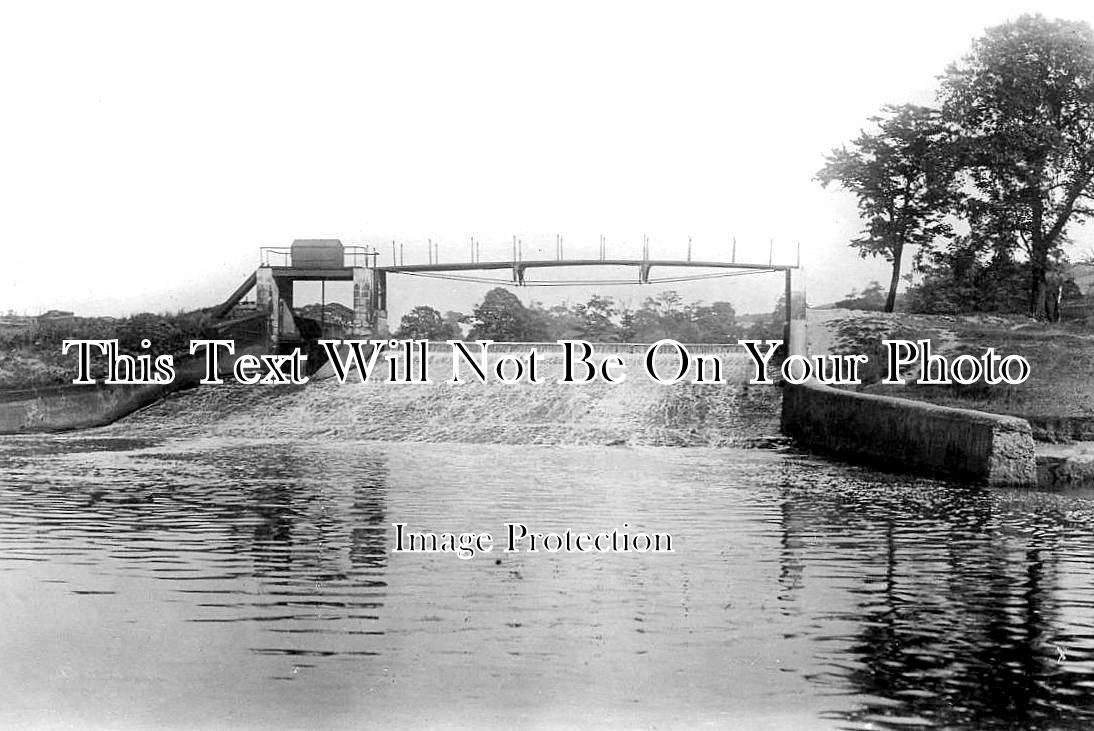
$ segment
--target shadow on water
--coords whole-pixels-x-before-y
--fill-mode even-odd
[[[782,485],[781,601],[797,610],[834,587],[853,599],[845,609],[819,613],[815,618],[822,626],[815,658],[822,671],[809,674],[812,682],[834,695],[854,695],[859,701],[853,709],[822,714],[845,728],[905,728],[918,725],[975,728],[1031,728],[1090,727],[1094,720],[1094,636],[1089,625],[1094,609],[1090,588],[1092,551],[1089,516],[1078,521],[1060,496],[1033,492],[1003,492],[941,484],[914,490],[848,483],[813,490],[796,470]]]

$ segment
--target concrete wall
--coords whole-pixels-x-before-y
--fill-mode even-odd
[[[57,386],[0,393],[0,434],[61,431],[106,425],[136,410],[154,402],[175,388],[175,384],[131,386],[110,386],[100,385],[75,385]]]
[[[0,391],[0,434],[67,431],[110,424],[176,391],[197,386],[204,373],[204,359],[185,358],[178,364],[176,376],[172,382],[163,384],[131,385],[78,385],[70,384],[28,389]],[[240,348],[234,356],[225,356],[220,361],[221,376],[230,373],[236,359],[244,353],[257,354],[267,352],[262,344]]]
[[[876,462],[897,468],[931,472],[997,485],[1037,485],[1036,455],[1030,425],[1022,419],[837,389],[817,383],[784,387],[782,411],[782,430],[788,435],[809,446]]]

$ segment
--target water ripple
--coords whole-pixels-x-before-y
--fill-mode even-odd
[[[530,447],[231,439],[132,439],[78,436],[11,438],[0,443],[0,575],[6,597],[0,694],[39,700],[43,709],[97,698],[89,714],[122,702],[134,677],[171,699],[142,711],[141,722],[201,723],[193,704],[199,696],[213,709],[241,702],[257,724],[307,725],[305,709],[327,708],[331,725],[352,725],[369,712],[470,707],[504,718],[509,697],[541,707],[634,708],[639,717],[714,721],[792,709],[798,725],[901,729],[921,726],[1053,728],[1094,724],[1094,495],[978,489],[831,463],[789,450]],[[500,545],[509,521],[540,531],[660,531],[674,536],[671,554],[488,553],[463,562],[452,555],[392,553],[395,521],[427,531],[490,531]],[[82,678],[84,694],[70,694],[68,677]]]

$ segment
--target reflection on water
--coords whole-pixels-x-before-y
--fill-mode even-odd
[[[785,592],[795,605],[836,586],[842,593],[841,603],[815,613],[815,620],[837,630],[818,638],[818,668],[810,680],[837,693],[849,688],[862,699],[859,709],[827,715],[871,727],[929,722],[954,727],[1012,726],[1018,728],[1089,726],[1094,716],[1094,598],[1089,497],[945,488],[885,490],[853,484],[827,484],[823,490],[801,481],[784,489],[787,568],[784,575]]]
[[[592,719],[618,725],[695,723],[856,728],[1089,726],[1094,720],[1094,502],[1091,495],[989,490],[877,473],[790,452],[761,450],[619,449],[253,440],[149,440],[69,436],[6,439],[0,443],[0,698],[0,723],[111,726],[353,726],[524,722],[568,725]],[[418,530],[502,532],[514,520],[540,531],[634,529],[672,533],[674,554],[482,554],[466,562],[451,555],[391,554],[394,521]]]

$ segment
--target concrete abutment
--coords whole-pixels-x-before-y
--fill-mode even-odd
[[[783,433],[810,447],[887,466],[955,477],[998,486],[1032,486],[1037,484],[1036,454],[1031,427],[1023,419],[839,389],[817,383],[784,386],[781,420]]]

